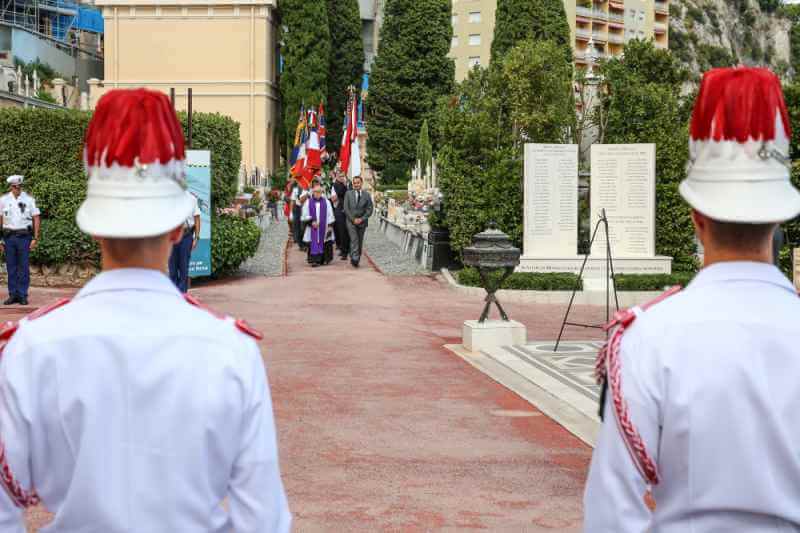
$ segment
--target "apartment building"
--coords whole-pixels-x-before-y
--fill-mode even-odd
[[[580,69],[607,57],[621,55],[625,42],[634,39],[653,39],[657,47],[666,49],[668,45],[669,0],[565,0],[565,9],[570,28],[576,65]],[[456,80],[463,80],[474,65],[488,65],[490,58],[491,44],[493,36],[497,0],[453,0],[453,38],[450,55],[454,58],[456,66]]]
[[[102,7],[105,24],[105,50],[104,79],[90,81],[90,107],[94,106],[101,95],[113,88],[147,87],[168,93],[172,87],[176,92],[176,109],[186,110],[188,106],[188,90],[192,89],[193,111],[217,112],[231,117],[240,124],[242,147],[242,162],[248,170],[258,167],[265,175],[271,173],[279,164],[279,92],[277,82],[277,32],[275,12],[277,0],[95,0],[97,6]]]
[[[475,65],[488,65],[490,58],[490,53],[494,30],[496,0],[452,0],[452,17],[453,35],[450,55],[455,61],[455,70],[456,80],[463,80]]]

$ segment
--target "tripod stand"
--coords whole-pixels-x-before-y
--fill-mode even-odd
[[[566,326],[572,326],[597,329],[603,329],[603,324],[590,324],[570,322],[568,320],[570,312],[573,306],[576,293],[580,289],[584,271],[589,259],[594,242],[601,227],[605,230],[606,242],[606,324],[610,319],[610,299],[612,288],[616,310],[619,310],[619,302],[614,279],[614,271],[610,240],[609,226],[605,209],[601,209],[600,217],[594,229],[589,245],[589,250],[584,259],[579,272],[575,287],[573,290],[565,316],[561,326],[560,332],[554,348],[554,352],[558,352],[558,348],[562,339]]]

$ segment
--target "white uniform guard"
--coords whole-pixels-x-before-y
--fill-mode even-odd
[[[0,362],[0,436],[7,452],[0,462],[0,479],[7,493],[0,494],[0,532],[24,533],[21,508],[41,502],[55,514],[54,522],[43,530],[62,533],[103,532],[183,533],[198,532],[288,532],[292,522],[280,476],[270,393],[256,334],[245,324],[204,309],[190,297],[184,298],[161,271],[146,269],[116,269],[101,273],[78,293],[75,299],[38,312],[0,334],[5,347]],[[109,92],[100,100],[88,130],[85,153],[89,182],[87,199],[78,214],[79,226],[90,234],[110,237],[157,236],[176,229],[192,212],[193,204],[185,193],[182,172],[184,146],[176,116],[164,94],[139,90]],[[229,511],[221,504],[227,496]]]
[[[717,262],[702,270],[685,290],[648,309],[621,313],[599,369],[609,381],[604,421],[592,461],[585,496],[585,532],[590,533],[788,532],[800,530],[800,359],[800,299],[786,277],[770,263]],[[693,115],[692,134],[693,165],[680,191],[692,207],[713,220],[749,224],[779,222],[800,214],[800,194],[790,185],[788,167],[788,117],[777,77],[763,69],[738,68],[713,70],[705,76]],[[643,496],[651,489],[656,510],[650,512]]]
[[[14,197],[13,193],[10,192],[0,197],[0,211],[3,217],[3,229],[15,231],[30,229],[33,225],[33,217],[40,215],[40,211],[36,204],[35,199],[25,191],[21,191],[19,197]],[[7,180],[8,185],[21,185],[23,182],[23,176],[10,176]]]

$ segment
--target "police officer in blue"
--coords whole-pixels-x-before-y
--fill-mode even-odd
[[[169,274],[170,278],[179,290],[183,293],[187,293],[189,286],[189,266],[192,251],[196,248],[200,238],[201,216],[198,199],[195,195],[187,191],[186,194],[189,195],[194,206],[192,214],[184,223],[184,233],[180,242],[174,245],[169,262]]]
[[[10,305],[17,303],[24,305],[28,305],[28,291],[30,282],[29,261],[29,253],[37,246],[40,230],[40,212],[33,197],[22,190],[24,177],[19,175],[8,176],[7,182],[10,186],[10,192],[0,197],[0,226],[2,233],[7,267],[9,296],[3,305]]]

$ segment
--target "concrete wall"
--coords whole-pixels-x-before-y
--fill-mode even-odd
[[[102,94],[111,88],[148,87],[168,93],[170,88],[176,88],[176,109],[186,109],[188,88],[193,90],[193,110],[203,112],[217,112],[231,117],[241,124],[242,160],[249,170],[258,165],[267,174],[277,167],[279,157],[276,140],[278,120],[278,105],[277,68],[275,58],[276,29],[273,11],[276,0],[168,0],[163,2],[150,0],[98,0],[97,5],[102,6],[105,22],[105,72],[102,86],[91,92],[92,107]]]
[[[0,26],[0,50],[10,50],[11,54],[7,63],[13,66],[13,58],[17,57],[26,62],[38,60],[51,66],[58,74],[66,79],[71,79],[76,75],[82,91],[88,90],[87,79],[102,76],[103,68],[103,62],[80,52],[75,56],[57,47],[53,42],[21,29]]]

